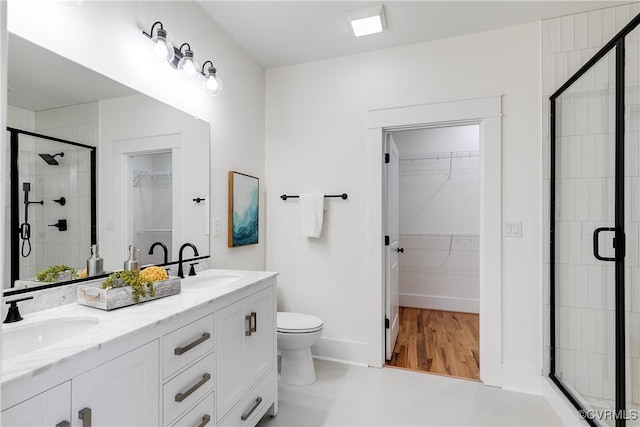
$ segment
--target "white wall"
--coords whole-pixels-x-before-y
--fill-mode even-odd
[[[399,287],[400,306],[478,313],[480,284],[479,269],[480,254],[479,249],[480,220],[479,125],[471,125],[391,132],[399,152],[399,211],[400,227],[399,246],[405,250],[400,257]]]
[[[260,177],[264,177],[264,70],[257,64],[194,2],[181,1],[177,2],[84,2],[77,8],[64,7],[58,2],[43,2],[19,0],[9,0],[9,30],[24,38],[105,75],[138,91],[211,123],[211,216],[222,219],[222,236],[211,239],[210,246],[214,267],[258,269],[264,268],[264,226],[261,226],[260,244],[241,248],[227,249],[225,232],[227,224],[227,173],[232,169]],[[206,94],[196,82],[185,79],[164,63],[153,56],[148,39],[141,34],[143,30],[148,32],[156,20],[162,21],[170,40],[180,43],[188,40],[199,61],[212,60],[225,84],[225,89],[220,96],[214,98]],[[260,222],[264,225],[264,204],[262,204]]]
[[[365,282],[366,266],[367,174],[368,110],[498,95],[503,95],[503,220],[523,222],[523,238],[503,240],[502,270],[503,282],[503,363],[513,367],[512,372],[539,376],[541,367],[541,250],[540,79],[540,23],[533,23],[498,30],[363,54],[267,70],[266,140],[268,240],[267,269],[279,271],[279,309],[309,312],[325,320],[324,337],[357,349],[360,358],[367,343],[367,292],[371,291]],[[329,201],[328,220],[321,240],[309,241],[298,234],[297,203],[279,200],[280,193],[297,194],[302,191],[348,192],[349,201]]]

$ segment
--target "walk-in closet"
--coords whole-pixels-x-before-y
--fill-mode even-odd
[[[400,330],[389,365],[399,367],[479,380],[479,233],[480,219],[479,131],[478,124],[399,131],[393,132],[391,138],[398,148],[399,162],[399,245],[401,252],[399,258],[399,309]]]

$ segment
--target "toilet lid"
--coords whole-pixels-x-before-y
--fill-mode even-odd
[[[323,328],[323,323],[320,318],[307,314],[288,312],[277,312],[277,329],[279,332],[292,333],[306,333],[315,332]]]

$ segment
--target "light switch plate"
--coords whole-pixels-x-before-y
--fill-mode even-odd
[[[219,236],[221,231],[221,219],[219,218],[213,218],[213,236]]]
[[[518,221],[514,222],[507,222],[503,223],[503,237],[507,237],[522,238],[522,222]]]

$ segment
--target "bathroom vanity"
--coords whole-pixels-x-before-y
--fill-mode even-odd
[[[254,426],[267,411],[272,415],[277,414],[276,295],[276,274],[264,272],[209,270],[183,280],[181,294],[108,312],[72,304],[26,315],[24,321],[3,327],[4,341],[2,376],[2,424],[14,426],[166,426]]]

